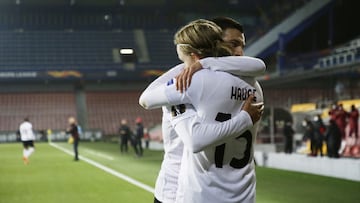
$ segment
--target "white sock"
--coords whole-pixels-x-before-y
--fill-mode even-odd
[[[28,152],[27,154],[27,149],[24,148],[23,151],[23,157],[27,158],[28,156],[27,157]]]
[[[31,146],[28,150],[28,157],[30,157],[30,155],[36,150],[32,147]]]

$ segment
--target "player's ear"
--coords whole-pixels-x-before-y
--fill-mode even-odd
[[[195,53],[191,53],[190,55],[193,60],[199,60],[200,59],[199,55]]]

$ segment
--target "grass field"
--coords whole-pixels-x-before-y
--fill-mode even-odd
[[[114,202],[129,203],[148,203],[153,202],[153,194],[149,191],[132,184],[91,165],[84,160],[75,163],[72,156],[46,143],[36,143],[36,151],[30,159],[30,164],[25,166],[22,161],[22,147],[20,143],[0,144],[0,203],[98,203],[110,203]],[[295,203],[312,202],[316,203],[327,202],[358,202],[360,198],[360,182],[356,182],[307,174],[257,167],[257,203]],[[112,143],[97,142],[99,143],[81,143],[79,150],[81,155],[138,181],[153,188],[157,174],[160,168],[162,153],[158,151],[146,150],[143,158],[136,158],[131,150],[125,155],[119,154],[119,145]],[[71,150],[71,145],[64,143],[56,143],[60,146]]]

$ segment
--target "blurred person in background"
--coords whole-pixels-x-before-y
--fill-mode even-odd
[[[335,122],[337,115],[336,113],[338,109],[338,105],[335,103],[334,102],[331,106],[331,107],[328,113],[330,117],[330,120],[334,120]]]
[[[139,157],[143,156],[143,153],[142,140],[144,136],[144,132],[143,121],[141,117],[137,117],[135,121],[136,126],[135,129],[135,137],[134,135],[135,141],[135,147],[137,150],[137,156]]]
[[[309,118],[305,118],[303,122],[303,126],[305,129],[303,140],[308,143],[309,141],[310,143],[310,153],[307,155],[311,156],[314,156],[315,152],[316,154],[315,143],[315,129],[314,125]]]
[[[29,162],[29,157],[32,155],[35,150],[34,142],[35,140],[35,135],[33,129],[32,123],[30,123],[29,118],[26,117],[22,123],[20,124],[19,129],[20,137],[23,144],[23,161],[25,165],[28,165],[30,161]]]
[[[52,135],[52,131],[49,127],[49,129],[47,129],[47,136],[48,142],[51,142]]]
[[[349,121],[349,135],[351,138],[354,134],[355,141],[354,142],[355,144],[358,139],[358,131],[359,125],[358,127],[359,117],[359,112],[355,105],[351,105],[351,110],[348,115]]]
[[[150,134],[148,128],[144,128],[144,133],[145,147],[147,149],[149,149],[150,138]]]
[[[69,125],[66,131],[66,133],[70,134],[73,140],[73,144],[74,156],[74,161],[79,161],[78,148],[80,138],[79,135],[77,123],[75,118],[73,117],[69,117],[68,119],[68,123]]]
[[[348,113],[344,110],[343,105],[344,104],[339,104],[338,107],[335,112],[335,121],[337,124],[340,130],[343,141],[346,137],[346,131],[345,131],[347,123],[347,117]]]
[[[328,157],[333,158],[339,158],[339,151],[341,143],[341,134],[340,130],[337,125],[335,121],[336,120],[330,119],[330,123],[327,129],[325,138],[326,140],[327,147],[327,151]]]
[[[345,131],[347,123],[347,118],[348,112],[344,109],[343,104],[339,104],[338,116],[337,122],[342,134],[342,138],[345,139],[346,137],[346,131]]]
[[[322,120],[321,115],[316,115],[314,118],[314,138],[315,150],[314,148],[315,154],[312,155],[318,156],[317,155],[320,150],[320,155],[322,156],[324,155],[323,150],[323,143],[325,139],[326,126],[325,125]]]
[[[47,142],[48,141],[47,138],[46,130],[41,130],[39,131],[40,135],[40,140],[42,141],[46,141]]]
[[[128,150],[128,142],[131,137],[132,132],[131,132],[130,128],[126,119],[122,119],[121,121],[121,125],[119,129],[120,141],[120,151],[121,153],[126,152],[127,154]]]
[[[357,145],[358,137],[358,125],[359,113],[354,104],[353,106],[352,104],[350,112],[347,113],[349,131],[348,137],[349,138],[342,142],[346,144],[345,145],[342,151],[342,155],[346,157],[359,157],[360,153],[358,152],[360,147],[360,145]]]
[[[295,132],[292,126],[292,121],[291,123],[290,121],[285,123],[283,131],[283,134],[285,138],[285,147],[284,152],[290,154],[293,152],[293,137],[295,133]]]

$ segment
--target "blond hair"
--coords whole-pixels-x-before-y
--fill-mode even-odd
[[[222,36],[222,29],[214,23],[210,21],[202,19],[192,21],[178,30],[174,37],[174,42],[180,49],[184,54],[189,55],[192,53],[197,54],[201,58],[212,56],[215,57],[225,56],[229,56],[232,54],[232,50],[230,44],[223,41]]]

